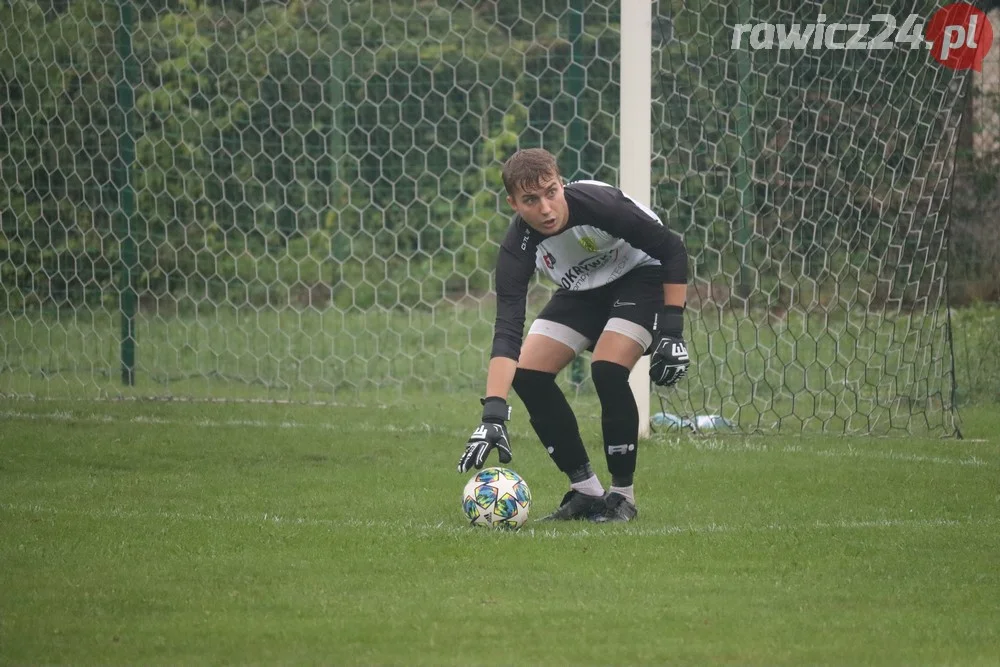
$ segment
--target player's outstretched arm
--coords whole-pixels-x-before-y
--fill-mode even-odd
[[[512,450],[509,436],[505,423],[510,417],[510,409],[506,400],[510,390],[516,368],[516,361],[503,357],[494,357],[489,364],[486,398],[482,399],[483,411],[480,424],[474,431],[466,443],[465,450],[458,464],[458,471],[463,474],[472,468],[481,469],[492,450],[496,448],[501,465],[512,461]]]

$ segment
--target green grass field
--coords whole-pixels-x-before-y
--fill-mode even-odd
[[[637,490],[640,517],[630,525],[528,524],[516,534],[466,527],[458,500],[466,478],[453,467],[479,414],[476,398],[435,393],[405,407],[303,406],[265,404],[1,400],[0,418],[0,664],[262,664],[495,665],[499,664],[1000,665],[1000,418],[985,408],[963,412],[964,440],[814,436],[698,436],[661,432],[642,442]],[[533,518],[553,508],[566,488],[515,405],[513,466],[533,487]],[[585,438],[601,471],[597,410],[585,398],[578,401]]]

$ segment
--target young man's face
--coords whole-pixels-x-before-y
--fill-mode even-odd
[[[525,188],[519,187],[513,196],[508,196],[506,200],[530,227],[547,236],[555,234],[563,229],[568,222],[569,213],[562,183],[555,173],[541,179],[537,186]]]

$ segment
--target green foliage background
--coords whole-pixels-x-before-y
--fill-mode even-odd
[[[567,176],[618,180],[618,3],[608,0],[449,2],[139,2],[132,42],[136,75],[136,160],[132,174],[139,208],[127,228],[120,218],[113,169],[123,125],[115,87],[123,75],[114,37],[120,18],[117,4],[86,0],[60,3],[13,0],[0,7],[0,120],[3,292],[11,308],[110,301],[120,241],[128,233],[139,243],[141,290],[187,303],[205,299],[235,304],[332,303],[341,308],[432,306],[449,296],[487,291],[493,255],[507,218],[498,177],[499,163],[516,147],[543,145],[557,153]],[[654,2],[656,149],[654,202],[686,236],[702,288],[721,279],[751,304],[825,301],[832,292],[861,289],[860,304],[933,300],[944,270],[943,241],[961,74],[929,65],[924,50],[880,52],[735,51],[729,43],[735,22],[814,22],[820,13],[843,17],[880,12],[929,16],[935,5],[876,3],[861,10],[844,1],[802,7],[783,1]],[[993,270],[969,259],[978,275]]]
[[[326,2],[250,3],[235,11],[223,3],[142,3],[131,43],[138,70],[135,184],[139,208],[129,230],[115,222],[118,197],[111,178],[123,121],[115,102],[115,81],[122,76],[112,34],[120,19],[115,4],[81,0],[55,13],[34,2],[18,0],[0,9],[0,22],[7,47],[0,55],[0,87],[5,93],[0,150],[5,151],[0,201],[3,213],[5,289],[7,299],[70,304],[109,298],[120,239],[128,232],[140,243],[141,286],[153,294],[206,294],[214,301],[255,304],[288,302],[291,290],[328,286],[338,307],[432,305],[450,293],[487,290],[496,237],[508,219],[497,191],[498,163],[517,145],[564,142],[557,123],[533,132],[527,117],[533,108],[576,104],[557,96],[570,45],[555,35],[557,21],[551,16],[499,5],[489,12],[460,3],[451,8],[403,3]],[[614,132],[614,107],[590,124],[590,153],[604,149]],[[581,38],[586,49],[617,53],[617,37],[609,27]],[[605,61],[590,107],[614,99],[609,61]]]

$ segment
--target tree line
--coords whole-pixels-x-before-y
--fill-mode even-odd
[[[138,250],[137,279],[142,293],[179,301],[263,305],[307,304],[345,308],[432,307],[443,300],[489,291],[493,257],[508,220],[499,174],[500,163],[515,147],[543,146],[555,152],[567,177],[618,180],[618,3],[611,0],[432,2],[317,1],[271,2],[137,2],[124,53],[120,4],[93,0],[6,0],[0,11],[0,244],[0,276],[8,309],[116,302],[121,241],[131,237]],[[953,89],[961,74],[928,67],[915,53],[842,53],[837,58],[784,52],[732,52],[727,31],[739,20],[783,17],[781,2],[749,3],[707,0],[700,3],[654,2],[654,205],[685,235],[698,275],[737,277],[752,300],[792,299],[806,281],[815,298],[848,282],[885,300],[918,301],[935,280],[948,210],[946,169],[954,157],[959,111]],[[132,125],[136,156],[129,172],[136,210],[123,212],[115,170],[126,125],[121,103],[122,85],[134,94]]]

